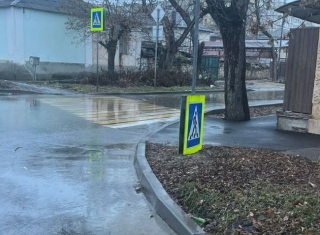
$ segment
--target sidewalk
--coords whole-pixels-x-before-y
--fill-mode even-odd
[[[249,121],[243,122],[232,122],[205,116],[204,129],[204,144],[209,144],[225,146],[238,146],[252,148],[258,148],[284,152],[309,158],[314,160],[318,160],[320,153],[320,135],[317,135],[301,133],[288,132],[276,130],[276,116],[272,116],[253,118]],[[148,140],[155,143],[164,143],[174,145],[178,145],[179,135],[179,123],[175,123],[157,133]],[[257,101],[253,102],[250,102],[250,106],[274,104],[281,102],[279,101]],[[215,110],[224,108],[222,104],[213,108]],[[205,110],[209,110],[208,106]]]

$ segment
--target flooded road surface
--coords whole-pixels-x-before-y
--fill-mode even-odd
[[[145,124],[149,124],[164,121],[169,121],[176,120],[180,115],[180,108],[181,94],[167,94],[165,95],[134,95],[117,97],[119,96],[61,96],[54,99],[50,98],[39,98],[38,102],[44,103],[72,114],[76,116],[97,124],[113,128],[120,128]],[[283,99],[283,91],[276,90],[274,91],[254,91],[248,92],[248,97],[249,101],[272,100],[279,100]],[[224,103],[224,92],[213,92],[211,93],[206,93],[206,110],[210,110],[219,107],[223,107]]]
[[[72,96],[70,97],[62,96],[52,99],[51,97],[38,99],[39,102],[44,103],[56,108],[67,112],[94,123],[105,126],[115,128],[121,128],[125,127],[158,122],[165,120],[168,121],[176,119],[180,115],[180,110],[175,105],[171,108],[162,106],[162,104],[150,103],[143,100],[137,100],[129,98],[108,96]]]
[[[138,100],[142,102],[146,102],[154,105],[158,105],[179,110],[180,108],[181,94],[164,94],[162,95],[150,95],[128,96],[125,97],[128,98]],[[271,100],[275,100],[279,101],[283,100],[284,93],[283,89],[275,89],[271,90],[248,91],[248,98],[249,102],[253,103],[257,101]],[[206,96],[205,106],[207,111],[219,107],[219,108],[224,107],[224,92],[208,92],[204,93],[198,93]]]
[[[0,229],[0,234],[13,235],[31,234],[36,235],[50,234],[59,235],[73,234],[90,235],[121,235],[126,234],[143,235],[174,234],[153,211],[143,194],[137,194],[133,188],[138,182],[133,165],[133,158],[137,142],[161,124],[147,125],[116,129],[94,123],[64,110],[48,104],[49,100],[62,99],[60,96],[28,96],[4,96],[0,97]],[[79,108],[72,101],[70,105]],[[79,104],[83,101],[79,98]]]

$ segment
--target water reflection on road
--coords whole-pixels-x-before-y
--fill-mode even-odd
[[[98,124],[114,128],[119,128],[143,124],[147,124],[162,121],[167,121],[174,120],[180,116],[180,106],[181,94],[166,94],[164,95],[136,95],[116,97],[117,96],[79,96],[47,98],[41,98],[40,101],[92,122]],[[276,90],[274,91],[254,91],[248,92],[248,100],[279,100],[283,99],[283,91]],[[224,92],[213,92],[211,93],[206,93],[206,110],[210,110],[218,106],[223,106],[224,100]],[[33,104],[37,104],[36,100]]]
[[[179,115],[179,110],[176,108],[170,108],[155,104],[128,98],[105,96],[83,96],[79,97],[59,97],[54,99],[50,98],[43,98],[39,100],[42,102],[48,104],[57,108],[63,110],[90,121],[94,123],[114,128],[124,127],[141,124],[145,124],[175,118]]]

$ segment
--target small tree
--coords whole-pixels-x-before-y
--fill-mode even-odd
[[[228,1],[220,0],[206,0],[207,10],[219,28],[222,37],[224,49],[224,68],[225,90],[225,119],[230,120],[241,121],[250,119],[250,115],[248,103],[246,87],[245,83],[246,69],[245,34],[246,36],[246,22],[249,0],[232,0]]]
[[[68,3],[63,6],[66,10],[68,12],[73,15],[66,23],[66,28],[76,34],[74,35],[82,41],[85,41],[93,35],[90,31],[90,9],[93,7],[103,7],[106,12],[105,22],[106,28],[105,32],[101,33],[99,37],[97,37],[99,44],[106,48],[108,55],[108,71],[114,71],[115,67],[115,58],[117,46],[120,39],[125,39],[129,40],[133,31],[138,31],[142,29],[147,18],[143,11],[141,4],[137,4],[136,1],[115,0],[113,1],[106,0],[102,2],[93,0],[86,2],[82,0],[69,0]]]

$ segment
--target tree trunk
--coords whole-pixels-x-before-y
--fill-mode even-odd
[[[222,36],[224,49],[224,66],[225,88],[225,119],[230,120],[237,121],[241,121],[250,120],[250,115],[247,96],[245,81],[246,71],[246,63],[245,40],[245,23],[241,22],[235,23],[236,22],[229,23],[226,21],[220,24],[220,31]]]
[[[100,45],[101,45],[107,50],[108,56],[108,71],[109,71],[113,72],[115,69],[115,58],[117,46],[118,40],[108,40],[110,41],[102,42],[104,41],[99,41]]]
[[[164,25],[165,39],[166,40],[165,49],[162,51],[160,56],[159,57],[159,64],[158,62],[159,69],[164,70],[170,70],[173,64],[174,58],[175,60],[175,55],[177,51],[177,48],[175,48],[175,35],[173,26],[169,20],[168,17],[164,17],[163,21]]]
[[[272,81],[277,81],[278,76],[277,75],[277,67],[278,69],[277,63],[278,65],[277,61],[277,57],[274,44],[274,40],[272,39],[271,49],[272,55]]]
[[[165,53],[164,54],[163,52],[159,58],[159,62],[158,65],[159,69],[164,70],[170,70],[173,64],[174,58],[175,60],[175,54],[177,54],[170,51]]]
[[[109,71],[113,72],[115,69],[115,58],[117,46],[117,40],[110,40],[108,43],[107,51],[108,53],[108,71]]]

